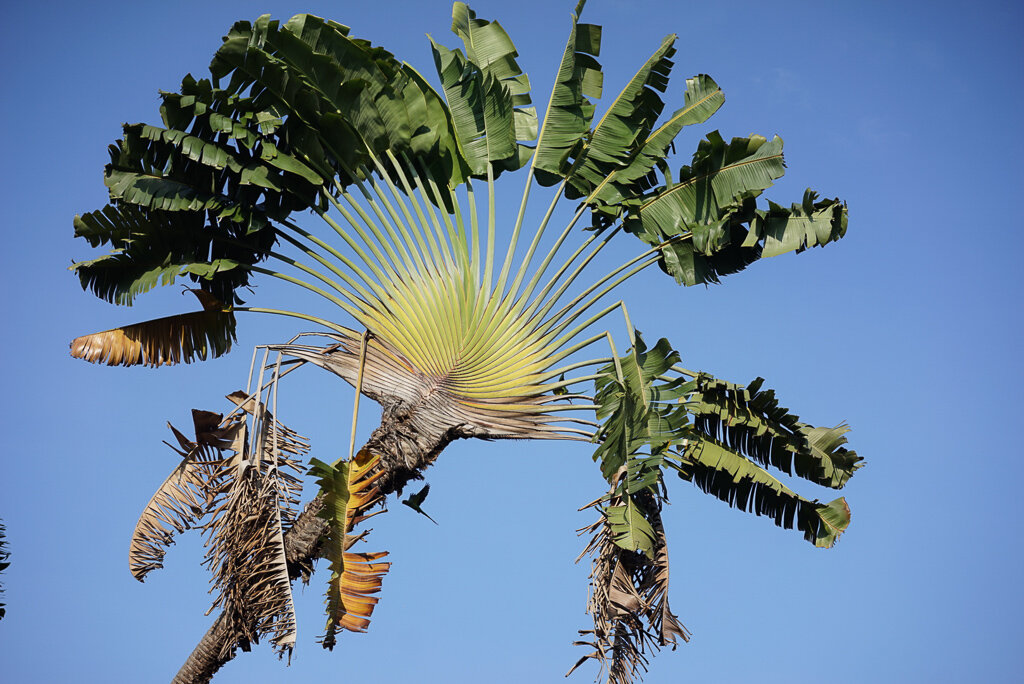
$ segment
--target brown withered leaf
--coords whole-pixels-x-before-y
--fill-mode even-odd
[[[235,339],[235,315],[211,295],[201,290],[191,290],[204,306],[203,310],[160,318],[77,337],[70,344],[71,357],[112,366],[128,366],[141,365],[155,367],[218,357],[228,352]]]

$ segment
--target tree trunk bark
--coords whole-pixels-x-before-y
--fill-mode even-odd
[[[431,465],[443,449],[454,439],[476,435],[460,426],[445,426],[432,420],[430,398],[413,407],[397,404],[384,406],[381,425],[372,433],[363,449],[380,456],[380,467],[385,473],[378,482],[383,497],[401,490],[409,480],[422,479],[420,472]],[[234,657],[238,648],[248,652],[250,644],[231,631],[223,614],[216,619],[172,680],[172,684],[207,684],[220,668]],[[327,529],[326,521],[317,516],[323,507],[323,499],[319,495],[308,504],[284,537],[286,555],[291,581],[299,578],[308,581]]]

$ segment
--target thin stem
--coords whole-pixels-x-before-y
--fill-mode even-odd
[[[388,155],[398,175],[407,196],[417,217],[421,231],[426,239],[437,271],[440,272],[452,266],[452,259],[446,243],[444,251],[440,249],[437,239],[440,234],[440,226],[432,211],[429,221],[405,172],[404,166],[409,163],[404,153],[402,157],[404,164],[400,162],[389,149]],[[414,175],[417,185],[422,193],[423,187],[418,175]]]
[[[356,240],[325,212],[321,211],[317,213],[345,242],[363,261],[373,272],[381,282],[399,277],[393,264],[397,264],[397,260],[386,257],[380,250],[377,244],[370,238],[352,215],[334,196],[324,190],[322,194],[356,231],[360,238],[374,256],[374,261],[370,258]],[[348,203],[353,206],[354,199],[346,193]],[[385,245],[389,255],[393,253],[389,245]]]
[[[249,436],[249,442],[248,455],[251,460],[253,454],[257,453],[256,447],[262,431],[260,427],[259,423],[264,420],[262,405],[263,378],[266,370],[266,364],[270,349],[265,349],[263,360],[258,378],[257,390],[252,412],[252,424]],[[259,471],[259,463],[256,464],[257,471]]]
[[[358,320],[360,320],[360,314],[352,305],[311,284],[289,275],[254,265],[249,267],[251,271],[284,280],[297,285],[321,296],[327,299],[338,306]],[[366,305],[349,293],[349,298],[355,303],[365,306]]]
[[[603,374],[597,373],[599,374],[594,374],[576,377],[565,380],[560,380],[550,383],[544,383],[545,391],[549,391],[553,388],[567,387],[578,383],[603,377]]]
[[[356,291],[365,300],[371,300],[375,297],[353,277],[336,266],[318,253],[295,238],[283,232],[278,232],[279,237],[312,258],[342,279]],[[328,246],[324,245],[337,259],[347,266],[364,282],[372,288],[376,294],[376,298],[381,298],[385,295],[382,287],[375,281],[369,278],[350,260]],[[304,237],[315,238],[307,233]]]
[[[451,234],[451,225],[446,213],[442,211],[448,230],[442,229],[435,210],[435,206],[440,206],[440,199],[436,186],[430,176],[425,174],[421,172],[412,174],[418,190],[421,197],[425,198],[423,204],[429,217],[433,232],[428,235],[432,244],[436,244],[448,269],[455,270],[455,247],[449,244],[448,238]],[[416,171],[416,165],[403,153],[403,160],[411,170]],[[415,200],[415,196],[410,193],[418,207],[420,203]],[[423,183],[426,177],[429,187]]]
[[[622,300],[606,307],[583,322],[561,337],[553,344],[556,348],[573,338],[588,327],[604,317],[620,306]],[[564,322],[549,334],[550,338],[559,335],[564,329],[590,307],[582,307],[576,311]]]
[[[612,231],[592,250],[559,287],[555,294],[549,298],[548,295],[551,290],[584,250],[599,237],[596,233],[576,250],[570,258],[548,283],[537,297],[525,315],[531,317],[543,318],[554,307],[571,285],[618,232],[618,228]],[[539,307],[539,314],[534,314]]]
[[[470,240],[472,244],[472,256],[473,276],[479,289],[488,291],[491,283],[481,280],[482,274],[480,270],[481,256],[481,242],[479,234],[479,220],[476,203],[475,189],[471,178],[467,177],[465,183],[468,207],[470,230]],[[456,204],[456,221],[460,231],[460,238],[465,240],[465,221],[462,217],[460,208]]]
[[[528,284],[521,297],[523,299],[529,299],[539,281],[571,232],[579,218],[585,210],[585,205],[581,205],[572,219],[565,227]],[[554,278],[555,282],[559,278],[583,249],[574,253]],[[546,288],[536,300],[542,300],[550,288]],[[554,201],[544,220],[545,225],[554,206]],[[584,247],[597,237],[595,235],[584,243]],[[559,195],[556,195],[555,201],[560,197],[561,189],[564,185],[564,181],[559,190]],[[526,269],[525,262],[520,272]],[[533,244],[529,257],[532,258]]]
[[[371,194],[357,177],[350,173],[356,179],[355,184],[388,235],[390,239],[390,245],[380,234],[378,229],[374,227],[373,222],[368,222],[375,235],[390,253],[393,254],[396,247],[401,253],[401,261],[407,274],[415,271],[413,259],[406,244],[395,231],[394,227],[384,213],[376,199],[379,198],[386,203],[386,199],[382,195],[373,175],[369,170],[365,168],[364,173],[374,190],[376,198]],[[360,206],[349,195],[349,201],[364,218],[364,221],[368,221],[369,217],[365,215]],[[392,257],[397,264],[399,259]],[[394,215],[393,208],[390,213]]]
[[[448,240],[452,246],[452,251],[458,260],[460,268],[467,274],[470,270],[469,246],[466,236],[457,195],[452,189],[445,185],[444,190],[451,202],[456,222],[454,226],[447,212],[441,205],[441,190],[428,166],[420,165],[434,196],[438,200],[437,204],[446,228]],[[479,276],[478,254],[472,266],[476,271],[474,277],[478,284]]]
[[[563,374],[579,368],[593,365],[610,363],[612,361],[611,357],[604,357],[586,361],[576,362],[552,371],[550,377]]]
[[[394,184],[382,163],[375,157],[371,157],[377,170],[402,214],[402,217],[374,178],[371,174],[371,182],[377,194],[409,249],[418,267],[420,273],[427,273],[430,269],[426,266],[429,259],[426,246],[414,220],[400,195],[400,192]]]
[[[601,287],[606,283],[627,268],[646,256],[642,255],[617,268],[594,283],[547,320],[540,328],[546,332],[568,313],[572,312],[571,316],[557,328],[554,334],[558,334],[566,325],[587,310],[603,297],[613,290],[624,281],[651,265],[657,262],[658,258],[653,257],[633,268],[617,278],[609,286]],[[599,288],[602,288],[600,292],[591,298],[583,305],[578,307],[579,302]],[[550,307],[550,303],[537,315],[542,316],[546,315]]]
[[[400,258],[392,245],[393,235],[390,240],[382,234],[381,229],[346,188],[335,178],[334,185],[341,196],[356,213],[364,224],[372,233],[376,242],[372,241],[334,197],[326,191],[322,194],[345,216],[348,221],[357,231],[364,242],[377,257],[382,266],[392,264],[394,268],[402,268],[404,273],[408,273],[408,267],[404,259]],[[342,168],[351,177],[363,196],[372,203],[372,199],[354,171],[343,163]],[[381,254],[375,245],[379,245],[389,254],[386,260]],[[364,173],[368,176],[369,172],[364,169]]]
[[[699,373],[682,367],[677,365],[673,365],[670,369],[688,377],[697,377]],[[670,379],[670,378],[659,376],[659,379]]]
[[[327,320],[314,316],[297,312],[260,307],[235,306],[232,310],[236,312],[240,312],[263,313],[277,315],[303,320],[321,325],[342,335],[349,331],[349,329]]]
[[[492,291],[492,280],[495,244],[495,212],[494,179],[492,162],[488,161],[487,168],[488,210],[487,243],[486,260],[483,280],[483,284],[487,292]],[[473,207],[474,227],[476,222],[476,214],[475,207]],[[475,229],[474,231],[474,243],[476,239]]]
[[[607,333],[599,333],[576,344],[552,355],[551,360],[552,365],[578,351],[601,339]]]
[[[530,166],[527,182],[509,243],[496,290],[504,293],[504,286],[512,265],[528,202],[530,191],[532,186],[533,166]],[[550,206],[546,216],[535,236],[528,256],[524,259],[523,269],[525,267],[532,255],[540,236],[550,217],[560,196],[565,183],[564,179]],[[516,278],[515,284],[509,289],[509,296],[513,296],[522,276]]]
[[[356,430],[358,418],[358,414],[359,402],[361,394],[365,364],[368,339],[370,335],[369,330],[365,330],[361,337],[360,343],[359,362],[355,392],[349,452],[349,463],[353,460],[355,450]]]

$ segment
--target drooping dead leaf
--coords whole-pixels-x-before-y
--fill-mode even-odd
[[[206,563],[212,571],[214,587],[219,591],[212,607],[222,609],[231,627],[243,640],[255,643],[267,635],[280,653],[290,652],[296,640],[294,606],[284,544],[284,530],[294,522],[301,481],[294,475],[304,469],[298,459],[308,452],[308,441],[279,422],[261,401],[245,393],[236,393],[228,397],[248,415],[253,440],[246,439],[245,433],[235,435],[231,442],[232,457],[223,461],[211,480],[211,494],[214,499],[210,521],[203,527],[207,537]],[[278,376],[276,372],[270,385],[276,385]]]
[[[152,320],[78,337],[70,343],[71,357],[111,366],[130,366],[139,365],[155,367],[218,357],[228,352],[234,339],[235,320],[233,313],[221,311],[199,311]]]
[[[615,535],[608,517],[604,512],[598,521],[580,530],[580,534],[593,535],[578,559],[589,553],[594,556],[590,578],[590,596],[587,609],[594,621],[594,629],[580,630],[580,635],[590,640],[576,641],[575,645],[587,646],[593,650],[579,659],[567,675],[589,659],[597,661],[610,684],[631,684],[646,671],[649,653],[665,646],[675,647],[677,638],[688,641],[690,635],[669,608],[667,595],[669,575],[667,546],[660,514],[661,501],[648,494],[635,497],[655,533],[653,556],[623,548],[615,543]],[[615,479],[608,495],[592,502],[587,507],[622,505],[622,496],[618,493],[620,479],[626,475],[624,465]]]
[[[194,441],[189,439],[172,425],[168,423],[178,447],[165,442],[181,456],[182,460],[156,491],[144,509],[133,531],[129,552],[129,568],[135,578],[142,582],[150,571],[160,568],[168,546],[173,543],[173,537],[194,526],[206,513],[212,501],[211,478],[216,472],[223,458],[222,452],[244,440],[245,423],[231,416],[226,421],[220,413],[193,409]]]

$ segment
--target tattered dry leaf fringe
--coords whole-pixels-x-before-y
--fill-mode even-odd
[[[128,560],[133,575],[142,582],[149,571],[162,566],[163,557],[175,534],[200,524],[207,537],[206,564],[213,574],[213,590],[217,592],[210,611],[221,607],[223,627],[238,636],[230,645],[221,645],[218,656],[223,657],[237,645],[245,649],[268,635],[280,654],[290,653],[295,641],[295,620],[284,532],[295,523],[303,459],[309,449],[307,440],[278,422],[259,398],[240,391],[228,396],[239,407],[225,419],[218,413],[194,410],[195,442],[171,427],[180,448],[175,448],[183,460],[149,501],[134,530]],[[276,387],[277,371],[271,385]]]
[[[207,537],[207,553],[204,562],[213,574],[212,585],[218,593],[210,609],[222,608],[230,626],[239,636],[239,645],[244,649],[267,635],[280,655],[290,654],[296,640],[296,622],[284,541],[284,530],[294,523],[301,482],[296,476],[304,471],[302,460],[309,451],[308,441],[277,421],[261,396],[264,386],[261,372],[254,395],[237,391],[228,397],[246,414],[252,427],[251,433],[240,430],[232,447],[234,455],[211,479],[211,491],[214,500],[210,522],[203,527]],[[275,401],[280,369],[280,356],[266,394]]]
[[[431,465],[444,447],[458,436],[449,432],[433,436],[417,433],[409,425],[415,421],[408,415],[392,409],[359,452],[381,454],[377,468],[367,474],[381,473],[374,483],[382,497],[401,489],[409,480],[420,478],[419,472]],[[283,536],[291,578],[307,577],[314,560],[327,554],[324,547],[328,542],[328,524],[324,518],[325,496],[320,494],[310,502]],[[206,632],[175,677],[172,684],[206,684],[225,663],[232,659],[237,648],[244,645],[238,633],[232,630],[227,616],[223,613]],[[360,513],[353,516],[354,524],[358,524],[360,514],[364,520],[370,516]],[[346,543],[354,542],[361,538],[358,534],[347,538]],[[403,450],[416,447],[417,451],[408,453]]]
[[[133,576],[141,582],[151,570],[162,568],[167,547],[174,542],[174,536],[196,525],[207,512],[212,501],[209,489],[210,478],[223,461],[222,453],[234,442],[234,436],[241,427],[243,422],[231,418],[222,426],[223,415],[194,409],[192,413],[196,437],[194,442],[168,423],[177,442],[177,447],[165,442],[182,457],[182,461],[159,487],[145,507],[134,529],[129,551],[129,567]]]
[[[601,519],[577,532],[593,536],[576,561],[589,554],[593,556],[587,612],[593,617],[594,629],[580,631],[581,636],[590,639],[577,641],[574,645],[591,647],[592,651],[578,660],[565,676],[570,674],[588,659],[596,660],[600,666],[596,682],[606,673],[609,684],[630,684],[647,671],[647,653],[656,651],[665,646],[676,647],[678,637],[687,642],[690,634],[670,610],[668,602],[669,565],[666,539],[660,516],[661,501],[648,491],[632,495],[655,531],[654,555],[649,558],[642,552],[625,549],[614,543],[615,536],[605,508],[600,508]],[[625,471],[624,467],[615,479],[607,499],[607,508],[622,504],[622,496],[616,493]],[[589,506],[599,507],[600,499]]]

